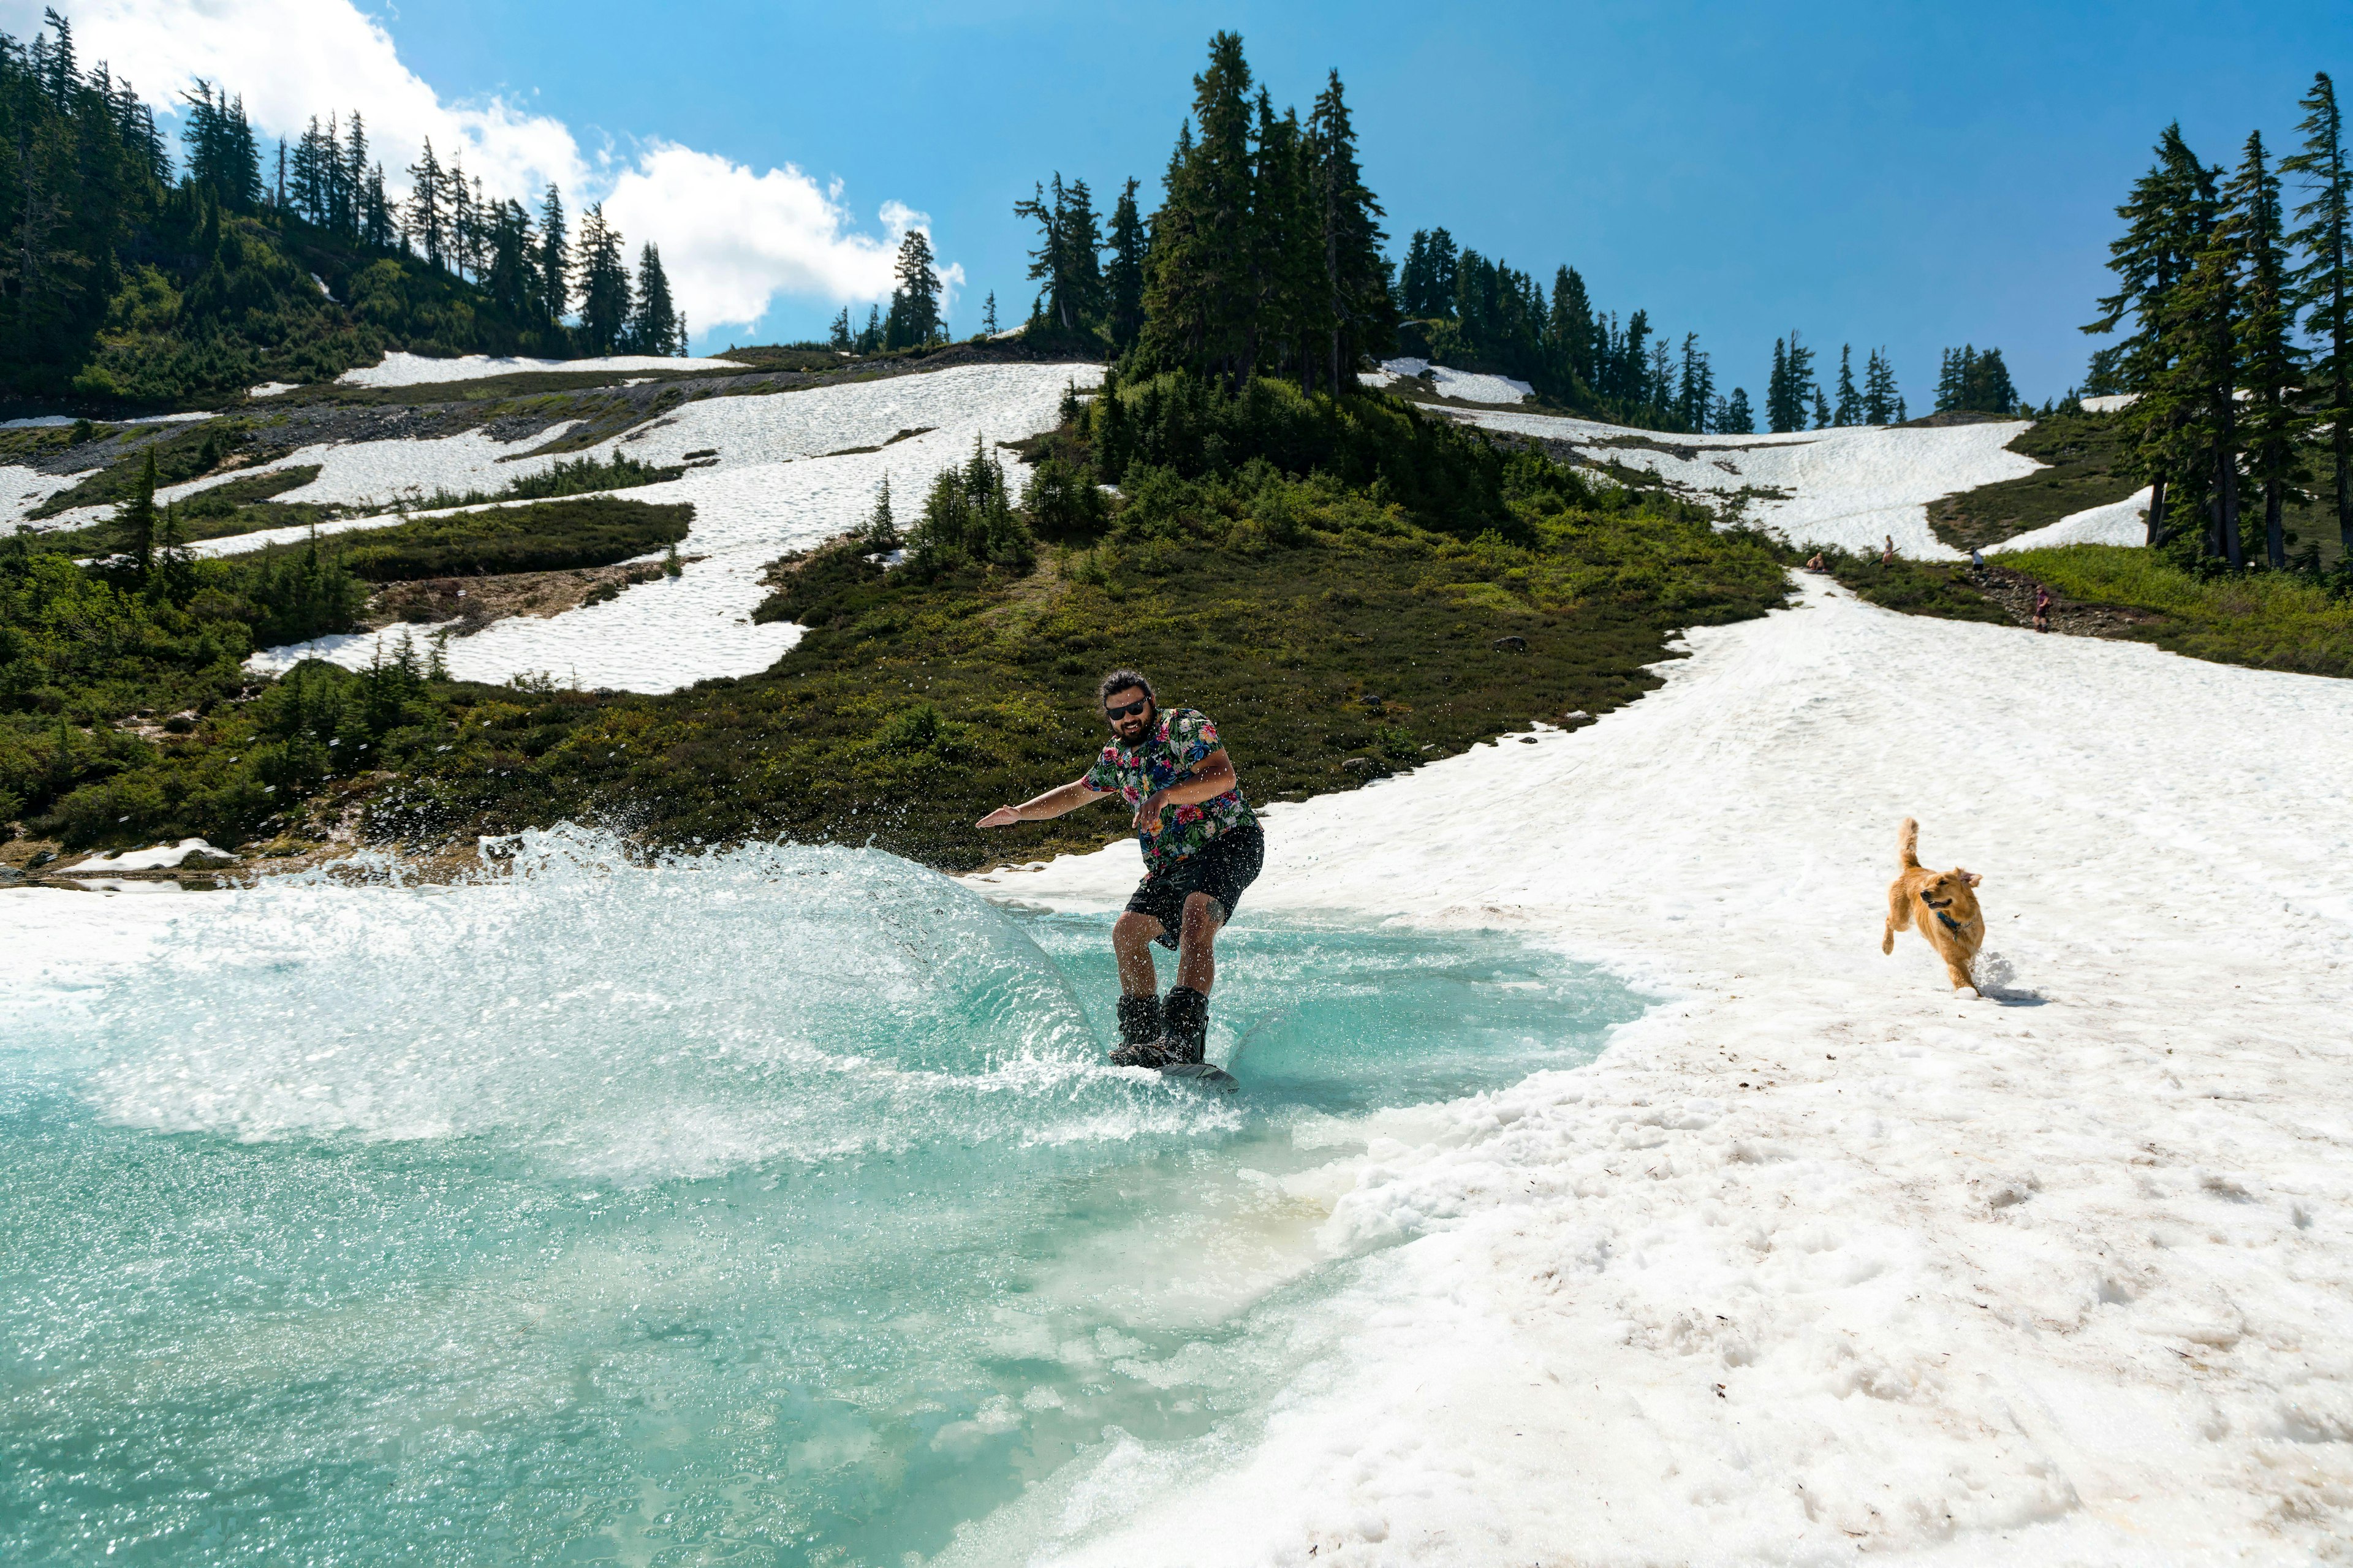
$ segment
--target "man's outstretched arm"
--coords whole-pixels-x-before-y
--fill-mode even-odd
[[[1089,787],[1082,779],[1055,788],[1019,805],[1001,806],[979,820],[977,826],[984,828],[1008,826],[1020,822],[1050,819],[1107,797],[1110,792],[1098,792]]]

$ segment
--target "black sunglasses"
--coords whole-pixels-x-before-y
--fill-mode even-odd
[[[1147,698],[1123,707],[1105,707],[1104,711],[1107,719],[1116,720],[1144,712],[1151,704],[1151,700]]]

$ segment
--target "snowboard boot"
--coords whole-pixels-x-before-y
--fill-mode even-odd
[[[1208,1023],[1208,996],[1187,986],[1178,985],[1171,988],[1162,1007],[1166,1028],[1157,1045],[1170,1066],[1203,1063]]]
[[[1166,1065],[1160,1047],[1163,1027],[1161,1001],[1155,994],[1121,995],[1117,1005],[1121,1042],[1109,1058],[1113,1065],[1155,1067]]]

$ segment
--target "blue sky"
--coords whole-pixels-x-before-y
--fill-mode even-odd
[[[617,0],[404,0],[370,10],[405,66],[449,105],[501,100],[569,128],[592,170],[601,151],[625,166],[659,141],[759,171],[791,163],[828,185],[858,226],[885,244],[884,201],[928,213],[937,252],[965,273],[953,324],[969,331],[992,288],[1008,321],[1027,305],[1026,234],[1010,204],[1054,169],[1088,178],[1102,198],[1131,174],[1153,195],[1211,30],[1234,27],[1278,101],[1305,104],[1333,65],[1349,86],[1369,180],[1388,208],[1396,255],[1412,228],[1435,225],[1547,280],[1558,262],[1577,266],[1603,307],[1646,310],[1670,333],[1697,331],[1723,381],[1759,393],[1774,335],[1797,327],[1834,363],[1838,343],[1886,344],[1915,409],[1926,407],[1942,346],[2000,345],[2023,392],[2040,401],[2078,379],[2116,203],[2169,118],[2208,161],[2234,162],[2251,128],[2287,143],[2314,70],[2329,69],[2353,94],[2353,5],[2280,0],[2263,5],[758,5],[729,0],[659,8]],[[756,322],[697,331],[697,349],[814,335],[839,306],[820,292],[780,292]],[[144,9],[252,36],[222,40],[233,63],[274,30],[271,0],[187,11],[192,0],[94,0],[126,21]],[[337,86],[312,63],[299,86],[325,108]],[[681,188],[658,170],[627,205],[660,216],[652,187]],[[5,0],[0,20],[22,34],[23,0]]]

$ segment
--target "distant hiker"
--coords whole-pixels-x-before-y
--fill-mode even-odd
[[[1810,572],[1820,574],[1827,573],[1828,568],[1824,552],[1818,551],[1805,563],[1804,569]]]
[[[984,829],[1051,818],[1117,794],[1131,806],[1147,871],[1112,933],[1123,992],[1117,1007],[1122,1042],[1111,1056],[1116,1065],[1163,1068],[1203,1062],[1216,936],[1262,866],[1263,833],[1239,789],[1238,777],[1209,717],[1191,708],[1159,709],[1150,682],[1134,669],[1120,669],[1101,680],[1097,698],[1113,737],[1082,777],[1017,805],[1001,806],[977,823]],[[1155,942],[1178,952],[1177,980],[1162,1003],[1149,946]]]
[[[2033,607],[2032,625],[2035,631],[2047,633],[2049,629],[2049,616],[2053,601],[2046,585],[2039,585]]]
[[[1973,572],[1981,574],[1985,568],[1985,562],[1981,548],[1973,547],[1970,552],[1970,560]]]
[[[1881,563],[1884,566],[1892,566],[1896,563],[1892,533],[1884,536],[1884,545]]]

